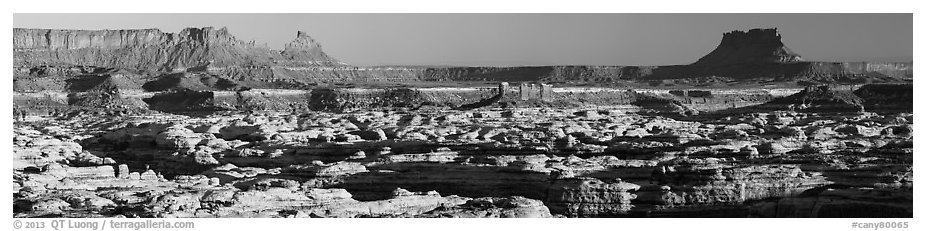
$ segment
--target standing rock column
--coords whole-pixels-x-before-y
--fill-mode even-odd
[[[129,176],[129,169],[127,165],[125,164],[119,164],[118,167],[117,178],[128,178]]]
[[[535,99],[539,97],[539,89],[536,84],[533,84],[533,83],[529,85],[529,94],[528,99]]]
[[[529,93],[530,95],[530,89],[527,83],[523,82],[519,85],[520,100],[525,101],[529,99],[530,98]]]
[[[504,96],[507,91],[509,87],[509,83],[507,82],[500,82],[498,86],[498,95],[502,97]]]
[[[545,102],[549,102],[552,101],[552,86],[548,84],[541,84],[540,99]]]

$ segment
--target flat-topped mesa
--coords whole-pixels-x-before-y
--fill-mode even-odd
[[[790,63],[803,61],[802,57],[791,50],[782,43],[781,37],[776,28],[770,29],[752,29],[747,32],[739,31],[734,31],[725,33],[720,44],[711,52],[697,61],[692,65],[719,65],[742,64],[781,63]]]
[[[206,66],[215,67],[244,66],[277,66],[300,67],[344,65],[323,53],[320,45],[303,32],[283,51],[273,50],[266,46],[240,40],[231,35],[226,28],[217,29],[210,27],[203,28],[187,28],[178,33],[166,33],[156,29],[102,30],[78,30],[28,29],[18,28],[14,29],[14,65],[27,67],[50,65],[69,65],[110,67],[141,70],[167,71]]]
[[[101,72],[112,69],[125,69],[131,72],[138,70],[153,72],[205,71],[238,81],[244,87],[263,88],[303,89],[318,83],[363,82],[450,81],[549,82],[574,83],[610,83],[626,81],[647,82],[681,79],[708,78],[714,84],[720,84],[722,79],[773,79],[777,81],[791,81],[806,80],[824,83],[841,82],[912,82],[912,63],[878,63],[862,62],[846,63],[824,62],[807,62],[784,46],[776,29],[757,29],[725,33],[719,46],[710,53],[691,65],[651,66],[581,66],[455,67],[429,67],[413,66],[391,67],[352,67],[327,55],[320,44],[305,32],[297,32],[296,38],[279,50],[237,39],[224,29],[204,28],[186,28],[178,33],[164,33],[157,29],[111,30],[74,30],[14,29],[14,76],[69,76]],[[34,81],[16,81],[17,89],[41,90],[49,88]]]

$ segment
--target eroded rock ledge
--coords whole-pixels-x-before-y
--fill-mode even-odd
[[[737,217],[873,217],[882,216],[903,217],[912,216],[912,114],[902,113],[811,113],[788,111],[755,113],[700,122],[684,121],[598,109],[480,109],[468,111],[397,111],[379,112],[218,114],[206,118],[167,114],[125,115],[112,119],[89,115],[40,119],[33,115],[14,126],[14,212],[17,217],[54,216],[199,217],[695,217],[706,216]]]

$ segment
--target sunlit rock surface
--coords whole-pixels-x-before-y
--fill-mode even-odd
[[[657,66],[404,67],[353,67],[326,55],[309,33],[301,32],[280,51],[237,39],[227,30],[206,27],[167,33],[155,29],[86,31],[74,30],[14,29],[13,123],[13,211],[15,217],[452,217],[464,218],[555,217],[912,217],[913,159],[912,63],[835,63],[806,61],[784,45],[776,29],[727,32],[716,49],[691,65]]]
[[[846,213],[842,209],[872,206],[900,217],[912,215],[912,205],[904,201],[912,199],[912,114],[763,112],[703,121],[688,121],[599,110],[592,114],[586,109],[517,108],[505,109],[364,112],[302,112],[218,113],[203,118],[157,112],[108,118],[89,115],[37,118],[15,123],[14,150],[15,214],[21,217],[44,216],[235,217],[637,217],[642,216],[805,217],[877,216],[866,212]],[[504,112],[542,116],[501,117]],[[819,201],[817,207],[805,209],[803,201]]]

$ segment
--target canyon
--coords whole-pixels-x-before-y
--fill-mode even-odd
[[[912,217],[913,106],[912,63],[840,63],[807,61],[782,43],[776,28],[726,32],[717,48],[692,64],[668,66],[385,67],[355,67],[325,54],[319,42],[301,30],[281,51],[235,38],[226,28],[205,27],[166,33],[156,29],[87,31],[14,28],[13,217],[457,217],[461,218],[642,217]]]

